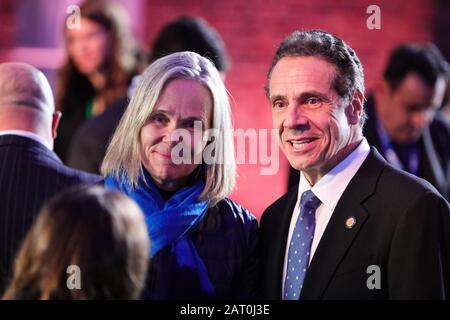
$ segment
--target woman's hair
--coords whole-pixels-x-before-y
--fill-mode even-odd
[[[148,67],[142,76],[140,83],[115,132],[108,147],[101,169],[102,175],[110,175],[120,180],[125,180],[131,187],[136,187],[139,176],[142,172],[140,149],[140,132],[151,114],[165,85],[173,79],[193,79],[208,88],[213,99],[212,122],[211,128],[216,130],[219,134],[214,141],[217,159],[210,164],[203,162],[203,171],[205,178],[205,188],[200,196],[201,200],[209,200],[211,206],[226,197],[233,189],[236,175],[236,164],[234,156],[234,146],[230,105],[226,89],[217,70],[209,60],[193,52],[185,51],[171,54],[157,60]]]
[[[3,299],[132,299],[137,297],[144,285],[149,253],[149,240],[143,215],[138,206],[129,198],[122,194],[107,190],[99,186],[77,188],[56,196],[42,208],[37,219],[25,239],[16,257],[13,279],[5,293]],[[79,270],[80,289],[70,287],[72,268]]]
[[[108,33],[110,40],[110,51],[107,55],[103,67],[106,73],[106,78],[105,89],[97,93],[103,97],[106,106],[120,97],[125,94],[131,78],[138,68],[138,52],[136,43],[133,38],[126,13],[123,8],[116,3],[109,2],[105,0],[87,0],[80,7],[80,16],[98,24]],[[70,104],[64,99],[77,99],[84,103],[95,94],[95,90],[87,78],[78,70],[69,54],[65,64],[60,71],[56,105],[59,110],[63,110],[69,106],[79,104]]]

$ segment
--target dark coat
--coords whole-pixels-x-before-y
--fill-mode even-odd
[[[172,245],[163,249],[150,261],[146,287],[142,296],[143,299],[250,299],[258,297],[259,264],[258,251],[258,223],[254,216],[236,203],[229,199],[224,199],[208,211],[199,228],[190,235],[200,257],[203,261],[207,270],[209,278],[215,290],[214,296],[206,296],[201,291],[197,276],[190,271],[179,267],[176,263],[176,258],[172,252]]]
[[[427,181],[391,167],[373,147],[370,153],[342,195],[323,234],[306,274],[300,299],[448,299],[450,292],[449,276],[450,272],[449,260],[450,254],[450,206]],[[283,267],[288,233],[292,214],[297,199],[298,185],[270,206],[264,213],[260,223],[264,289],[265,297],[269,299],[281,299]],[[380,271],[381,289],[369,289],[367,283],[372,273],[369,266],[378,266]],[[356,224],[351,230],[344,226],[349,217],[356,218]]]
[[[2,291],[11,272],[13,259],[20,244],[34,220],[41,206],[51,197],[64,189],[78,184],[91,183],[97,183],[101,177],[81,172],[63,165],[59,158],[54,153],[38,142],[28,138],[15,135],[2,135],[0,139],[0,231],[0,292]]]
[[[115,131],[124,112],[128,104],[128,99],[125,95],[110,106],[101,114],[84,122],[75,133],[72,139],[68,152],[67,164],[74,168],[93,173],[99,173],[101,164],[106,153],[107,147],[112,136]]]

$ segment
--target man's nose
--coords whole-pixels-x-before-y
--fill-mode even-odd
[[[294,106],[289,106],[287,111],[286,116],[284,123],[284,127],[288,129],[291,129],[298,130],[304,127],[308,124],[308,120],[300,106],[296,105],[292,105]]]
[[[430,115],[425,111],[421,111],[413,114],[412,119],[412,123],[414,127],[415,128],[419,129],[423,129],[428,124],[430,117]]]

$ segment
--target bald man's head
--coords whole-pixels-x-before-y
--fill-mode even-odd
[[[30,65],[22,63],[2,63],[0,66],[0,108],[3,106],[25,106],[46,112],[53,113],[54,111],[54,101],[52,92],[49,84],[44,74],[34,67]]]
[[[56,132],[61,114],[60,112],[55,112],[54,101],[51,88],[44,74],[34,67],[30,65],[22,63],[2,63],[0,66],[0,131],[18,130],[30,132],[38,135],[46,140],[48,146],[53,146],[53,140],[56,136]]]

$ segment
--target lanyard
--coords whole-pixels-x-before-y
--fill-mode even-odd
[[[382,151],[386,158],[389,163],[402,170],[407,171],[415,175],[419,174],[418,173],[419,163],[419,151],[417,145],[414,145],[412,148],[408,158],[409,170],[406,169],[400,160],[393,147],[390,139],[385,129],[377,118],[376,125],[377,133],[380,138],[381,146],[383,150]]]

